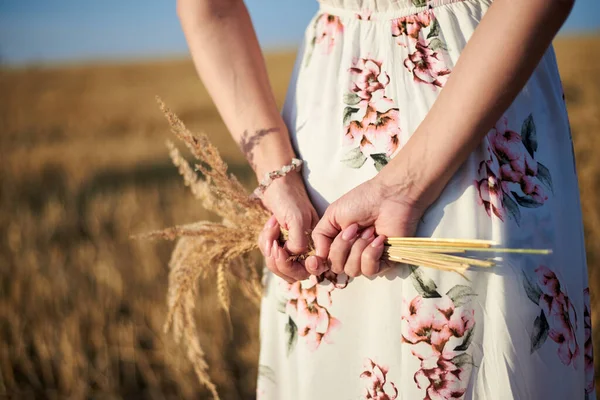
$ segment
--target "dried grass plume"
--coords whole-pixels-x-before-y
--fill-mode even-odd
[[[221,307],[228,315],[230,303],[230,291],[228,276],[236,276],[236,286],[252,301],[258,305],[262,291],[259,274],[247,255],[258,248],[256,238],[270,215],[257,200],[251,199],[248,193],[235,176],[227,173],[227,165],[222,159],[216,147],[212,145],[207,136],[201,133],[193,135],[179,118],[157,97],[158,104],[170,124],[171,130],[187,147],[196,159],[195,171],[171,141],[167,142],[171,158],[189,188],[205,209],[213,212],[221,218],[221,222],[203,221],[148,233],[137,237],[178,240],[170,261],[168,300],[169,311],[164,331],[172,331],[176,341],[183,345],[199,379],[210,391],[215,399],[219,398],[216,387],[210,378],[204,352],[201,346],[193,313],[198,279],[214,278]]]

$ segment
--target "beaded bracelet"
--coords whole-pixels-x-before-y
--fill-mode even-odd
[[[253,198],[260,199],[268,187],[275,179],[280,178],[285,176],[289,173],[293,171],[300,171],[303,161],[294,157],[289,165],[284,165],[281,169],[266,173],[263,179],[259,184],[250,197]]]

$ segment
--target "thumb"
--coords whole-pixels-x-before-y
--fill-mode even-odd
[[[333,241],[337,236],[341,230],[338,226],[333,217],[333,213],[329,210],[332,208],[328,208],[322,218],[320,219],[312,233],[312,237],[314,244],[317,256],[323,260],[327,259],[329,254],[330,248]]]

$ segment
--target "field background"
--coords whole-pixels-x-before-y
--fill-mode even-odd
[[[131,241],[128,235],[209,217],[191,197],[168,158],[164,142],[171,134],[153,98],[158,93],[191,129],[207,131],[234,171],[251,188],[255,183],[243,157],[228,135],[208,95],[197,78],[189,59],[129,64],[16,69],[0,69],[0,396],[18,399],[39,398],[157,399],[170,398],[202,398],[206,396],[180,349],[161,331],[166,314],[167,263],[173,243]],[[600,350],[600,204],[600,159],[596,153],[600,147],[600,37],[559,38],[555,44],[572,124],[585,224],[596,348]],[[234,336],[231,340],[209,285],[200,287],[205,297],[197,312],[213,378],[225,399],[249,399],[254,397],[258,350],[258,312],[236,294],[233,303]],[[281,106],[295,57],[292,53],[267,54],[266,59],[278,102]]]

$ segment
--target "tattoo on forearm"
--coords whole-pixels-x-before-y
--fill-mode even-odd
[[[240,139],[239,145],[241,150],[246,157],[252,168],[256,170],[256,165],[254,161],[254,149],[265,136],[272,133],[281,131],[281,129],[276,127],[271,128],[260,129],[251,134],[249,130],[245,130]]]

